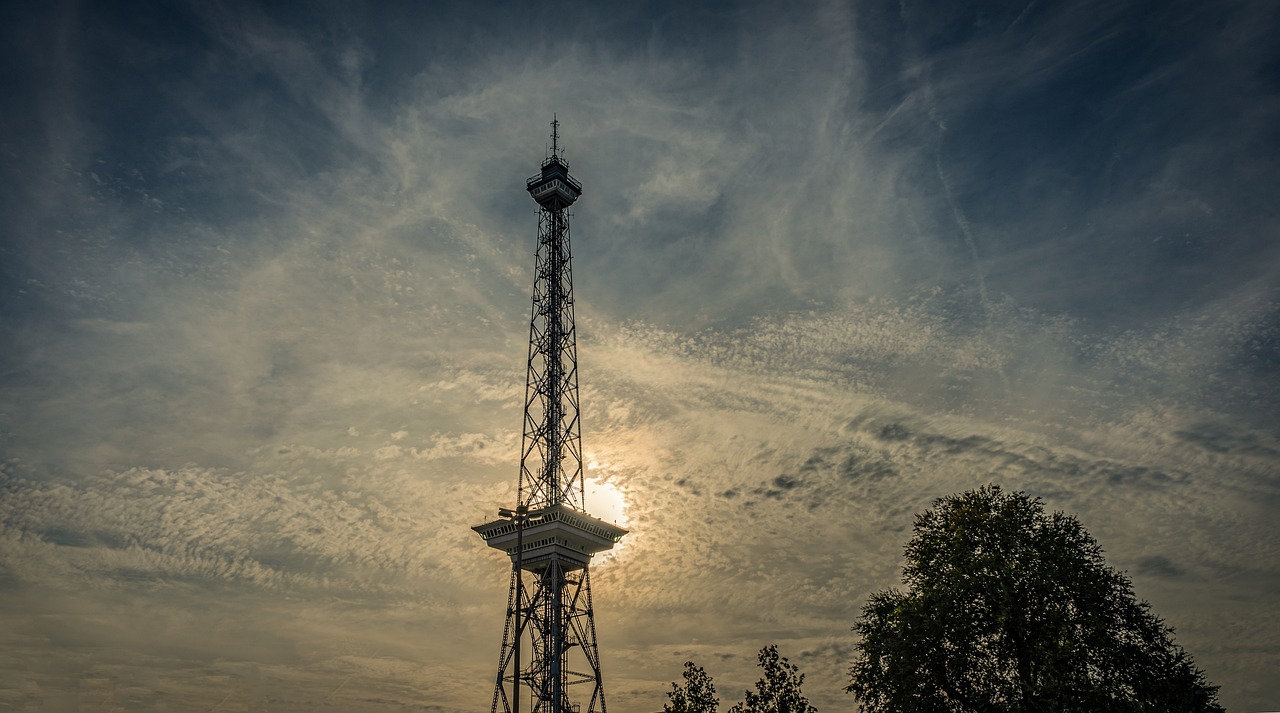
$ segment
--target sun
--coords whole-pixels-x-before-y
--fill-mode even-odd
[[[628,503],[622,491],[614,484],[591,477],[587,477],[584,481],[586,511],[591,515],[601,520],[625,527],[628,523],[627,511]]]

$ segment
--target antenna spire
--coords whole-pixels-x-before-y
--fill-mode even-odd
[[[553,112],[553,122],[551,122],[552,130],[552,138],[551,157],[555,158],[560,156],[560,150],[558,146],[558,132],[559,124],[557,115]]]

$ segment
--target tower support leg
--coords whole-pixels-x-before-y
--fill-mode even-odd
[[[607,713],[594,620],[589,569],[566,571],[559,562],[550,562],[540,571],[532,592],[523,589],[522,579],[513,572],[508,609],[508,624],[505,628],[491,713],[515,713],[514,681],[520,675],[521,710],[530,713]],[[522,671],[517,671],[517,648],[530,652],[530,659]],[[516,628],[515,609],[522,602],[520,626]]]

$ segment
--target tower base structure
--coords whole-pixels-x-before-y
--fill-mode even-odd
[[[507,610],[491,713],[607,713],[594,621],[589,566],[592,555],[612,548],[628,531],[561,504],[521,513],[519,518],[501,519],[471,528],[492,547],[503,551],[511,557],[512,569]]]

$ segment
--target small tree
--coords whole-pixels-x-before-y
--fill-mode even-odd
[[[685,682],[683,688],[672,682],[672,690],[667,694],[670,701],[663,706],[664,713],[716,713],[719,701],[715,694],[715,689],[711,678],[702,667],[696,665],[690,661],[684,663],[683,677]]]
[[[776,645],[769,645],[758,653],[758,664],[763,670],[763,677],[756,682],[756,692],[746,691],[744,702],[736,704],[730,709],[730,713],[817,713],[815,709],[802,694],[801,689],[804,677],[794,664],[790,664],[786,658],[779,656]]]
[[[1060,513],[1046,514],[1040,500],[992,486],[940,499],[916,519],[913,536],[906,548],[905,593],[892,589],[871,595],[854,627],[862,637],[848,688],[867,713],[1004,712],[1220,713],[1215,686],[1208,684],[1187,653],[1171,641],[1172,630],[1135,598],[1129,578],[1104,565],[1101,548],[1074,518]]]

